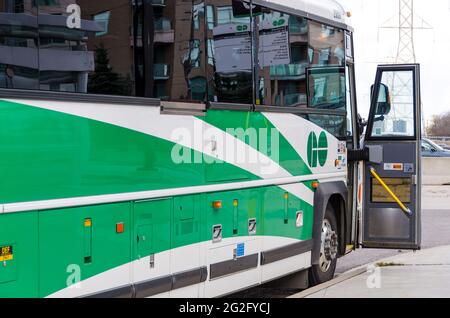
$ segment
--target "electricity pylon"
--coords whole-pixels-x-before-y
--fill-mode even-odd
[[[396,55],[394,60],[396,64],[411,64],[417,62],[416,57],[414,38],[415,30],[431,30],[432,28],[425,20],[415,14],[414,9],[414,0],[398,0],[399,4],[399,9],[397,18],[393,17],[384,23],[380,28],[383,29],[393,29],[398,31],[398,42]],[[393,118],[393,122],[411,117],[411,113],[407,111],[408,107],[401,106],[409,103],[405,99],[412,95],[412,78],[404,78],[392,75],[387,81],[392,89]],[[422,116],[423,126],[425,129],[425,119],[423,115],[423,106],[422,109]]]

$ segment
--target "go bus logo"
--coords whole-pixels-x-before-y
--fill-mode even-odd
[[[317,139],[317,135],[315,132],[311,132],[308,138],[308,162],[310,167],[317,168],[319,164],[321,168],[324,167],[326,163],[328,154],[328,142],[327,137],[325,132],[322,132]]]

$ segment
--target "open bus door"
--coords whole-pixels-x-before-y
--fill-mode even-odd
[[[364,144],[368,160],[364,161],[363,188],[364,197],[362,209],[361,233],[362,237],[362,246],[366,248],[420,249],[421,245],[421,109],[420,82],[420,67],[416,64],[411,65],[384,65],[378,67],[375,83],[372,89],[371,108]]]

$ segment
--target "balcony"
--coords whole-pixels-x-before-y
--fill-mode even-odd
[[[307,64],[308,63],[303,63],[299,64],[292,64],[272,66],[270,68],[270,75],[271,79],[282,80],[296,80],[305,79],[305,75]]]
[[[306,94],[299,93],[295,93],[293,94],[289,94],[284,96],[283,98],[279,95],[276,96],[275,100],[275,104],[284,107],[296,107],[300,105],[304,105],[307,104],[307,98]],[[282,104],[281,102],[282,99]]]
[[[158,63],[154,64],[154,79],[157,80],[166,80],[170,78],[170,68],[168,64],[167,64]]]
[[[154,25],[156,33],[157,32],[164,31],[168,31],[172,30],[172,23],[169,19],[165,18],[159,18],[154,21]]]
[[[174,43],[174,32],[171,20],[170,20],[166,18],[159,18],[154,21],[154,27],[155,31],[154,42],[157,43]]]
[[[165,7],[166,5],[166,1],[164,0],[152,0],[152,5],[155,6]]]
[[[175,39],[175,34],[173,28],[172,23],[169,19],[165,18],[159,18],[154,21],[154,43],[174,43]],[[138,27],[137,47],[142,47],[142,23]],[[131,35],[130,40],[132,47],[134,44],[133,37]]]
[[[308,30],[309,30],[307,21],[306,20],[300,21],[296,18],[292,16],[289,22],[290,43],[307,43],[308,41]]]
[[[308,33],[308,25],[306,24],[294,23],[290,23],[289,28],[289,32],[292,34],[299,34],[303,35]]]

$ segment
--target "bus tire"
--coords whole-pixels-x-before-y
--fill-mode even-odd
[[[321,284],[333,279],[335,273],[338,255],[338,243],[339,241],[336,214],[332,205],[329,203],[326,210],[325,217],[323,221],[321,239],[320,255],[319,264],[312,266],[309,271],[309,281],[311,287]]]

